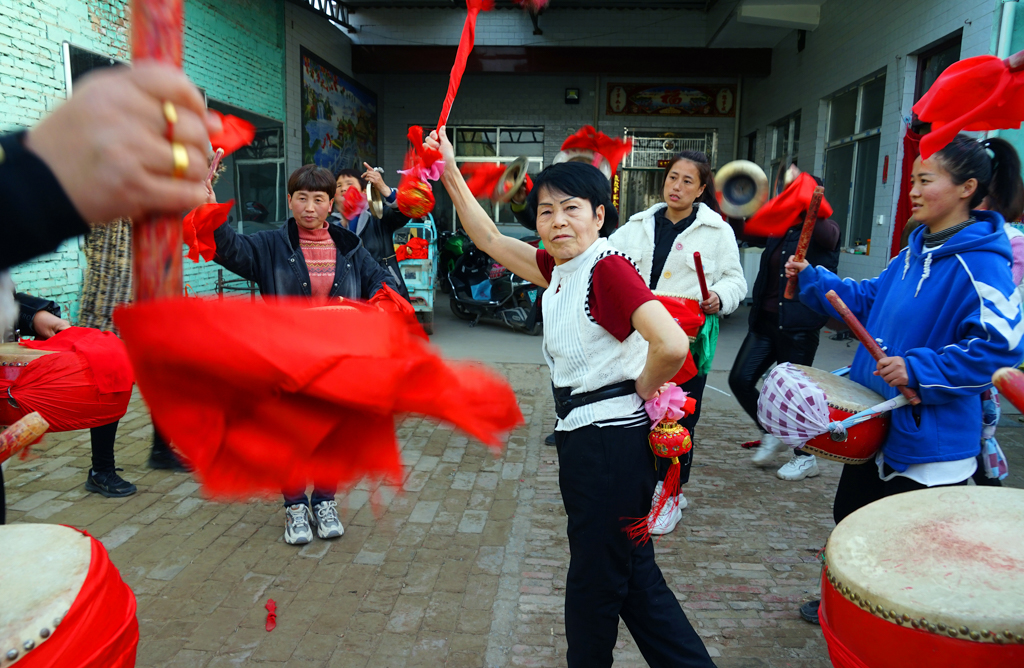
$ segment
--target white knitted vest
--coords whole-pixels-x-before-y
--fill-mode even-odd
[[[571,387],[574,394],[588,392],[627,380],[635,380],[643,370],[649,345],[637,331],[633,332],[621,343],[590,316],[589,297],[594,267],[599,260],[610,255],[628,257],[612,248],[606,239],[600,238],[581,255],[554,268],[549,286],[543,295],[544,351],[554,387]],[[596,422],[631,416],[643,405],[640,397],[634,394],[601,401],[574,409],[565,419],[557,421],[556,430],[570,431]]]

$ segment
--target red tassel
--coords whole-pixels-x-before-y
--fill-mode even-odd
[[[661,493],[647,517],[640,518],[626,528],[627,536],[639,545],[643,545],[649,540],[657,519],[664,508],[669,504],[677,505],[680,488],[680,480],[681,466],[678,458],[674,458],[662,486]]]

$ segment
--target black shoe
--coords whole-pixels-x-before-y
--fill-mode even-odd
[[[111,471],[105,472],[96,472],[90,469],[85,487],[87,491],[98,493],[109,498],[117,498],[129,496],[136,493],[137,489],[135,485],[124,480],[116,473],[124,469],[117,468]]]
[[[799,611],[802,618],[806,621],[815,625],[820,625],[818,614],[820,604],[820,600],[814,600],[801,605]]]
[[[555,433],[551,433],[545,438],[544,443],[549,446],[555,446],[556,444],[555,437]]]
[[[163,470],[171,470],[177,472],[189,472],[190,470],[177,456],[171,449],[158,449],[154,447],[151,452],[148,462],[148,467],[152,469]]]

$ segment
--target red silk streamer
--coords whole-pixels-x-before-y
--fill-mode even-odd
[[[183,288],[182,249],[183,241],[180,214],[146,215],[134,220],[132,243],[133,250],[132,269],[137,301],[179,297]],[[146,60],[153,60],[180,68],[182,63],[183,0],[132,0],[131,10],[132,38],[132,60],[137,63]]]
[[[385,283],[382,287],[367,303],[371,306],[375,307],[379,310],[396,314],[405,320],[410,332],[425,340],[429,339],[416,317],[416,312],[411,303]],[[358,301],[353,303],[360,304]]]
[[[632,141],[609,137],[605,133],[597,131],[593,126],[587,125],[582,127],[575,133],[566,139],[561,146],[561,150],[582,150],[591,151],[601,155],[610,163],[612,174],[615,174],[619,165],[624,158],[632,150]]]
[[[913,107],[913,111],[922,122],[931,123],[931,130],[921,141],[921,155],[924,160],[944,147],[962,130],[977,132],[1000,129],[1019,129],[1024,118],[1024,67],[1024,51],[1005,60],[989,55],[973,57],[953,63],[941,74],[932,86]]]
[[[276,627],[276,620],[277,616],[276,611],[277,607],[275,601],[272,599],[268,599],[265,608],[268,612],[265,624],[265,628],[267,632],[273,631]]]
[[[211,112],[219,117],[222,123],[222,132],[210,136],[210,142],[214,150],[222,149],[225,155],[229,155],[241,148],[252,143],[255,136],[255,126],[251,123],[235,116],[211,110]]]
[[[191,261],[198,263],[201,256],[204,261],[212,261],[216,254],[216,245],[214,237],[214,231],[226,222],[234,205],[234,199],[224,203],[204,204],[190,211],[183,219],[183,241],[189,246],[188,256]]]
[[[136,663],[139,629],[136,613],[136,599],[131,589],[125,584],[102,544],[90,536],[91,556],[88,572],[82,587],[67,613],[48,639],[26,654],[17,664],[21,668],[48,668],[56,666],[63,668],[133,668]]]
[[[744,224],[744,235],[756,237],[776,237],[784,235],[789,228],[801,222],[811,202],[817,183],[812,176],[806,173],[802,173],[777,196],[769,200]],[[818,211],[818,218],[830,218],[834,210],[824,197]]]
[[[400,481],[403,470],[394,432],[396,414],[415,412],[449,422],[497,449],[506,433],[523,422],[514,392],[505,380],[482,365],[443,361],[424,340],[412,333],[405,319],[370,306],[344,304],[309,310],[307,300],[283,299],[273,304],[181,299],[121,307],[114,318],[126,344],[144,396],[155,421],[191,464],[206,493],[216,498],[252,498],[309,483],[352,485],[364,477]]]
[[[704,301],[708,301],[710,294],[707,284],[706,277],[703,267],[701,257],[699,252],[694,252],[694,259],[695,267],[701,291],[702,299]]]
[[[457,94],[469,55],[473,49],[475,40],[475,30],[478,13],[482,11],[490,11],[494,6],[494,0],[467,0],[468,15],[465,21],[456,56],[450,75],[449,85],[437,126],[438,130],[446,126],[451,108]]]
[[[839,594],[827,579],[827,569],[823,569],[821,588],[822,595],[819,616],[822,631],[827,643],[831,660],[836,668],[904,668],[910,666],[926,666],[930,668],[964,668],[970,666],[984,666],[988,668],[1009,668],[1024,665],[1024,645],[1013,643],[978,642],[915,629],[909,622],[901,625],[868,612]]]

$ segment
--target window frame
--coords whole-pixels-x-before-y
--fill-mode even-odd
[[[796,136],[801,120],[801,109],[794,112],[769,125],[766,139],[770,142],[766,147],[766,171],[769,178],[770,196],[776,196],[784,187],[775,170],[783,168],[781,164],[785,157],[789,156],[792,165],[797,163],[797,156],[795,151],[799,141]],[[779,134],[786,131],[786,150],[781,154],[777,154]],[[785,165],[786,170],[790,165]]]

